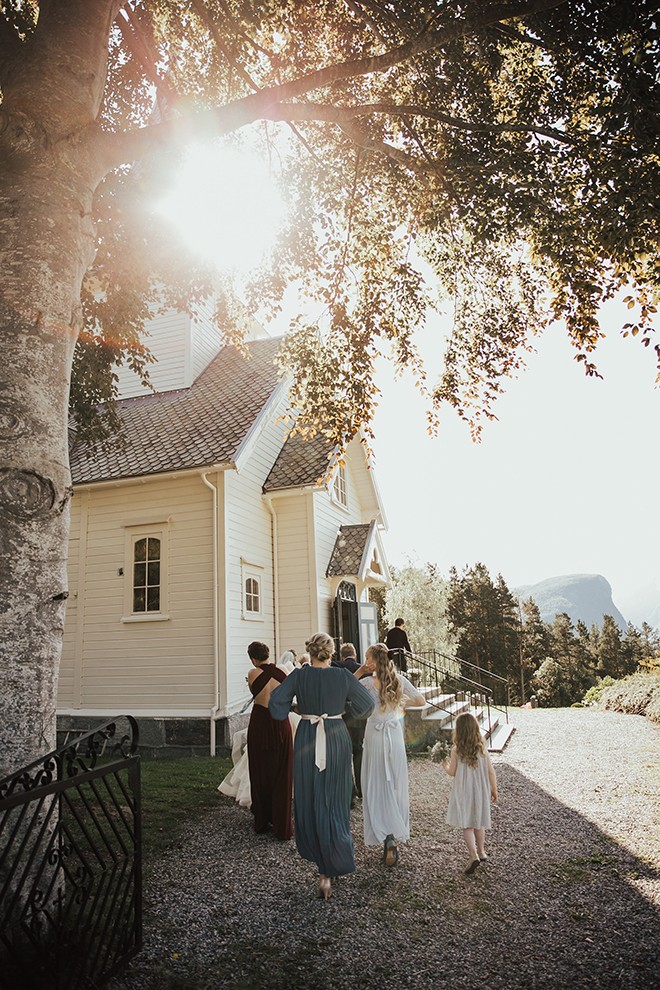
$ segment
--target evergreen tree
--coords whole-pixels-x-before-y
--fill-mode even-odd
[[[660,672],[660,633],[646,622],[643,622],[641,629],[641,647],[642,657],[639,662],[640,670],[651,672]]]
[[[530,680],[549,653],[550,640],[548,628],[541,618],[539,607],[532,597],[519,604],[520,636],[519,642],[520,682],[520,693],[516,690],[511,697],[524,705],[530,694]]]
[[[558,613],[550,625],[551,655],[559,667],[561,674],[561,689],[555,689],[555,704],[567,705],[581,700],[585,693],[595,682],[592,659],[590,654],[578,637],[576,637],[572,621],[567,613]]]
[[[617,624],[612,616],[604,615],[599,640],[597,670],[600,677],[609,676],[616,678],[624,675],[624,666],[621,647],[621,635]]]
[[[450,572],[450,585],[448,601],[448,614],[451,627],[458,638],[457,655],[461,660],[507,679],[510,687],[516,688],[519,665],[519,622],[517,602],[500,574],[494,584],[485,565],[478,563],[471,567],[466,567],[460,576],[454,567]],[[503,702],[507,693],[499,690],[496,694],[498,701]],[[464,669],[465,676],[476,677],[467,665]]]

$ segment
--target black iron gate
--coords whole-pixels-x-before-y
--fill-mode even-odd
[[[0,781],[0,989],[5,990],[76,990],[101,986],[141,948],[142,929],[140,769],[137,724],[131,716],[122,716],[88,733]]]

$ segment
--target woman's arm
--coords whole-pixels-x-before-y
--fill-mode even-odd
[[[274,689],[270,696],[268,707],[271,715],[276,720],[283,720],[287,718],[288,714],[292,707],[292,701],[296,691],[296,685],[298,677],[298,670],[296,669],[289,675],[285,677],[278,687]]]
[[[456,747],[452,745],[449,762],[443,761],[441,765],[445,771],[449,776],[454,777],[457,769],[457,756]]]
[[[403,689],[403,701],[404,707],[422,707],[426,705],[426,699],[405,676],[399,674]]]
[[[371,694],[364,685],[360,684],[357,677],[357,673],[352,675],[347,672],[348,686],[348,691],[346,701],[346,709],[353,717],[359,719],[366,718],[374,711],[375,703]]]
[[[359,680],[372,675],[375,670],[375,662],[367,659],[354,673],[355,677]]]

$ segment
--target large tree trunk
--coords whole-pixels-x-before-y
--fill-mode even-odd
[[[45,6],[35,37],[3,77],[4,102],[0,110],[0,263],[0,328],[2,351],[0,371],[0,615],[0,778],[54,747],[56,695],[67,589],[66,561],[68,544],[70,483],[67,444],[67,410],[73,351],[80,324],[80,287],[95,250],[91,200],[102,173],[95,151],[97,139],[95,124],[104,86],[109,32],[117,5],[113,0],[62,0]]]

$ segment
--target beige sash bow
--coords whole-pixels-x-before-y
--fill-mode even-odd
[[[325,713],[321,715],[301,714],[301,718],[309,721],[317,726],[315,748],[315,763],[320,772],[324,771],[326,767],[326,739],[324,723],[326,719],[338,719],[342,718],[342,714],[330,715]]]

